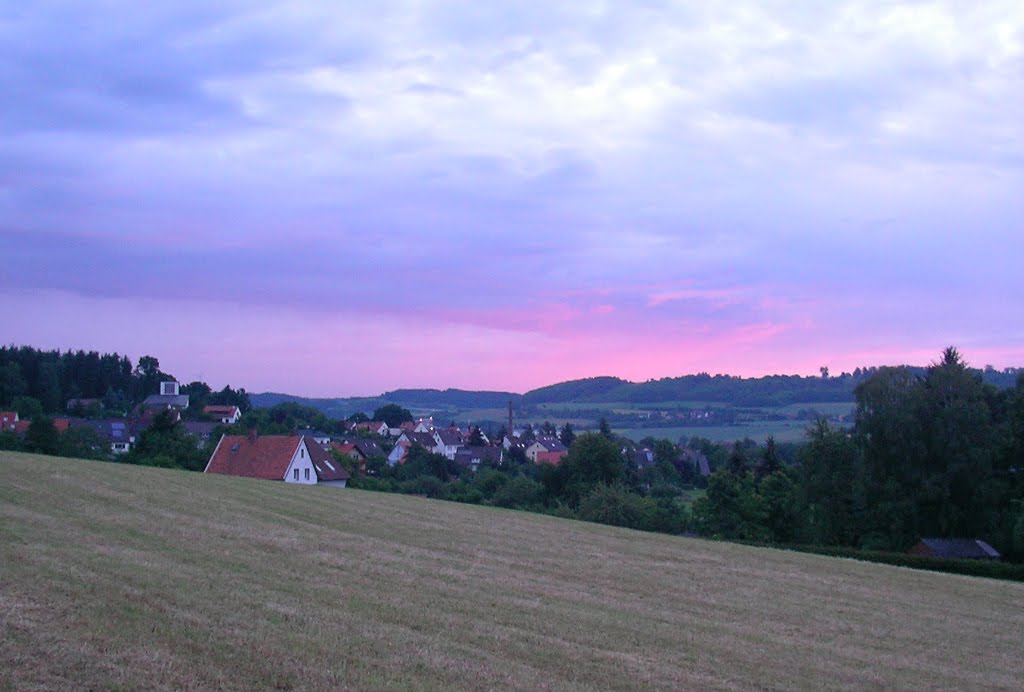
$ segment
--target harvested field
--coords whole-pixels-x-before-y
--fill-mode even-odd
[[[1024,585],[787,552],[642,533],[523,513],[360,491],[312,487],[0,452],[0,689],[150,688],[313,689],[344,688],[490,689],[773,688],[1022,688],[1024,672]]]

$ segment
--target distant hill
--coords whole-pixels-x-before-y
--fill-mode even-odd
[[[605,376],[573,380],[538,388],[522,394],[497,391],[471,391],[455,389],[402,389],[386,392],[376,397],[330,398],[306,398],[276,393],[249,394],[253,406],[264,409],[289,400],[315,408],[333,417],[342,418],[359,411],[369,414],[385,403],[396,403],[415,412],[455,412],[479,409],[502,409],[511,401],[516,407],[549,404],[595,404],[610,403],[653,404],[673,402],[703,402],[744,407],[771,407],[802,403],[853,403],[855,386],[876,372],[878,368],[857,369],[853,374],[845,373],[832,377],[778,375],[750,378],[705,373],[634,383],[617,377]],[[1002,371],[988,369],[975,371],[987,382],[1001,388],[1013,387],[1022,370],[1012,368]],[[925,368],[911,367],[912,372],[923,376]]]
[[[853,389],[862,378],[846,375],[831,378],[775,375],[758,378],[743,378],[725,375],[700,374],[635,383],[612,377],[601,377],[567,382],[531,391],[523,396],[526,404],[553,403],[597,403],[624,402],[636,404],[681,401],[702,401],[744,406],[778,406],[806,402],[853,402]]]
[[[522,395],[508,392],[492,391],[470,391],[455,389],[438,390],[434,389],[401,389],[382,394],[381,398],[390,403],[396,403],[407,407],[440,409],[449,408],[463,409],[482,408],[501,408],[507,406],[509,401],[518,402]]]
[[[505,408],[511,400],[517,406],[523,395],[508,392],[424,389],[399,389],[374,397],[328,398],[307,398],[278,393],[268,393],[250,394],[250,401],[255,408],[268,408],[284,402],[293,402],[316,409],[333,418],[346,418],[359,411],[368,415],[381,406],[391,403],[398,404],[416,413],[454,412],[474,409]]]

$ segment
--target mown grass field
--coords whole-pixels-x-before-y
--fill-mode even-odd
[[[804,440],[809,421],[787,420],[785,421],[761,421],[719,426],[688,426],[629,428],[613,428],[614,432],[635,441],[641,440],[647,437],[662,438],[677,442],[681,436],[706,438],[714,442],[731,442],[749,437],[759,443],[763,443],[771,436],[778,442],[799,442]]]
[[[523,513],[445,503],[411,497],[276,483],[0,452],[0,689],[194,688],[276,689],[381,688],[452,689],[813,688],[1020,689],[1024,676],[1024,585],[815,556],[641,533]]]

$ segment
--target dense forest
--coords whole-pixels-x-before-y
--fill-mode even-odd
[[[143,355],[135,366],[128,357],[116,353],[104,355],[94,351],[45,351],[26,346],[0,347],[0,409],[17,411],[22,419],[30,419],[41,414],[53,416],[69,413],[86,416],[126,416],[147,396],[158,392],[160,381],[177,380],[172,375],[162,371],[158,358]],[[210,404],[238,405],[243,411],[250,409],[250,399],[244,389],[235,390],[228,386],[216,392],[203,382],[197,381],[182,385],[182,393],[190,396],[193,405],[184,415],[198,417],[203,406]],[[68,407],[68,402],[83,401],[84,405]]]

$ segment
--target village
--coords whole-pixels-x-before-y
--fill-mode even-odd
[[[333,432],[298,427],[285,435],[261,435],[254,427],[238,433],[243,411],[236,405],[205,405],[198,419],[184,416],[191,402],[177,381],[161,381],[159,392],[146,397],[128,416],[115,418],[59,417],[51,419],[58,436],[73,431],[87,431],[94,445],[106,444],[106,457],[115,460],[131,452],[143,433],[159,419],[176,426],[194,441],[197,449],[213,449],[203,472],[297,483],[344,487],[353,473],[375,475],[375,464],[402,465],[414,448],[441,456],[463,469],[474,471],[482,466],[500,467],[511,458],[537,464],[558,465],[569,452],[565,428],[560,437],[553,428],[535,433],[530,426],[516,430],[510,405],[507,425],[500,437],[493,440],[480,428],[472,425],[465,430],[453,422],[444,426],[436,425],[432,417],[403,421],[393,427],[380,420],[336,421]],[[20,419],[16,411],[0,412],[0,432],[9,432],[24,440],[33,422]],[[655,464],[651,448],[630,446],[622,448],[622,454],[640,468]],[[703,478],[712,473],[706,456],[689,451],[685,458]],[[67,410],[81,410],[97,404],[92,400],[71,399],[67,403]]]

